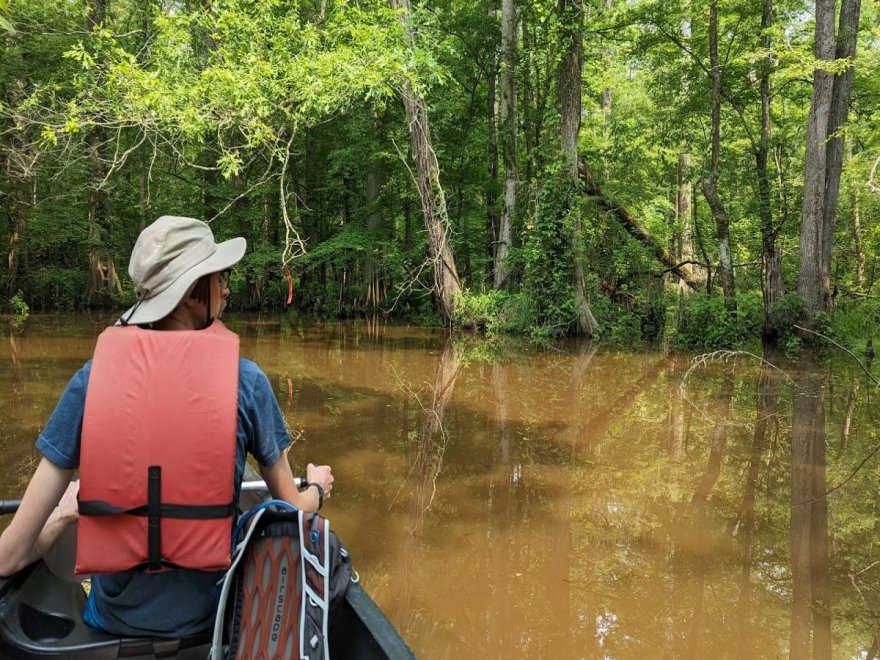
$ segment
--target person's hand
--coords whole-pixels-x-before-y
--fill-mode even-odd
[[[331,467],[327,465],[323,465],[317,466],[309,462],[306,471],[306,483],[318,483],[323,490],[323,496],[325,500],[330,497],[333,486],[334,478],[332,474]]]
[[[68,525],[75,523],[79,518],[77,497],[80,483],[79,480],[71,481],[61,499],[54,512],[56,519],[63,524]]]

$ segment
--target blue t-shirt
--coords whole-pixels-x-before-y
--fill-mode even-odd
[[[217,582],[221,573],[184,569],[176,569],[160,573],[148,573],[132,571],[92,577],[91,595],[104,628],[111,633],[123,635],[151,635],[177,637],[195,634],[211,627],[216,608]],[[235,471],[236,497],[243,477],[246,454],[250,452],[262,466],[271,466],[282,457],[282,452],[292,443],[287,428],[268,379],[261,369],[251,360],[240,359],[238,381],[237,449]],[[51,462],[64,469],[73,469],[79,466],[81,434],[86,392],[91,366],[90,360],[73,376],[36,443],[36,448]]]

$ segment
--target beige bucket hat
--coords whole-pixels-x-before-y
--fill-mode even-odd
[[[117,325],[152,323],[165,317],[176,307],[199,278],[205,275],[229,269],[243,258],[248,243],[242,236],[217,244],[210,227],[207,223],[193,218],[163,215],[141,232],[132,251],[128,272],[134,282],[137,301],[118,321]]]

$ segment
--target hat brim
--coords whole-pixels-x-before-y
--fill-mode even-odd
[[[236,237],[217,245],[216,251],[208,258],[182,274],[175,282],[155,296],[144,299],[127,310],[122,316],[126,324],[137,325],[156,322],[171,313],[180,302],[191,286],[202,276],[228,269],[238,263],[244,255],[247,247],[246,238]]]

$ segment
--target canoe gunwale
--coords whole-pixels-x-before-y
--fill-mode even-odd
[[[75,554],[75,530],[69,534],[65,533],[46,558],[33,563],[9,578],[0,578],[0,659],[26,660],[44,658],[170,658],[206,658],[211,642],[211,630],[189,638],[135,637],[119,637],[90,628],[82,621],[85,593],[80,582],[73,577],[73,558]],[[366,660],[401,659],[416,658],[395,628],[359,583],[352,583],[347,591],[344,604],[330,630],[329,648],[335,657],[357,657]],[[45,630],[58,621],[68,631],[56,640],[40,628],[41,615],[46,619]],[[261,493],[242,493],[242,504],[249,506],[259,500]]]

